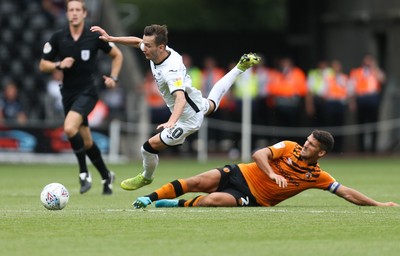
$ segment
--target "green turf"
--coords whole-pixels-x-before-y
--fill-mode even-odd
[[[186,177],[221,165],[227,162],[215,160],[206,164],[199,164],[194,160],[175,161],[162,159],[155,180],[152,184],[137,191],[131,192],[124,191],[117,186],[122,180],[138,173],[141,165],[137,162],[126,165],[111,165],[117,176],[116,188],[113,196],[101,196],[100,176],[93,170],[93,189],[84,195],[80,195],[75,165],[0,165],[0,255],[191,255],[399,255],[400,247],[400,208],[360,207],[351,204],[327,192],[315,190],[309,190],[272,208],[190,208],[158,209],[151,206],[144,210],[136,210],[131,207],[132,200],[174,179]],[[329,158],[321,160],[321,165],[340,182],[356,189],[380,201],[393,201],[400,202],[400,159],[394,158],[367,158],[349,159]],[[49,211],[42,206],[39,199],[40,192],[44,185],[52,182],[60,182],[68,188],[70,193],[70,200],[66,208],[60,211]]]

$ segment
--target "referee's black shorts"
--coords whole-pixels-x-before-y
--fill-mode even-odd
[[[94,108],[98,100],[98,96],[97,92],[95,88],[91,88],[71,97],[63,98],[63,103],[65,116],[70,110],[77,112],[82,115],[83,119],[83,125],[88,126],[88,118],[87,118],[90,113]]]

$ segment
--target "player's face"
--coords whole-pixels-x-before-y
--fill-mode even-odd
[[[81,2],[77,1],[72,1],[68,3],[67,10],[67,17],[70,25],[76,27],[82,24],[83,24],[84,20],[86,17],[86,12],[83,7],[83,5]]]
[[[143,36],[143,43],[144,45],[143,52],[146,58],[147,59],[152,61],[155,63],[159,63],[163,60],[163,56],[161,56],[162,52],[165,47],[166,46],[162,45],[157,46],[155,42],[155,37],[154,35],[152,36]]]
[[[305,160],[316,161],[320,156],[321,151],[320,147],[320,143],[316,140],[312,134],[309,136],[308,136],[306,141],[304,144],[302,149],[300,153],[301,157]]]

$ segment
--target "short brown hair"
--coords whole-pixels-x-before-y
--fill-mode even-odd
[[[163,45],[167,45],[168,43],[168,30],[166,25],[160,25],[154,24],[152,25],[146,26],[144,29],[144,35],[147,36],[155,36],[155,42],[157,46],[163,44]]]
[[[78,1],[76,2],[81,2],[82,4],[83,10],[86,11],[87,11],[86,5],[84,0],[67,0],[65,1],[65,5],[68,9],[68,6],[69,2]]]

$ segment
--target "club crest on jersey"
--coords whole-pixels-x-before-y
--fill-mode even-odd
[[[81,59],[84,61],[86,61],[90,59],[90,51],[88,50],[81,50]]]

